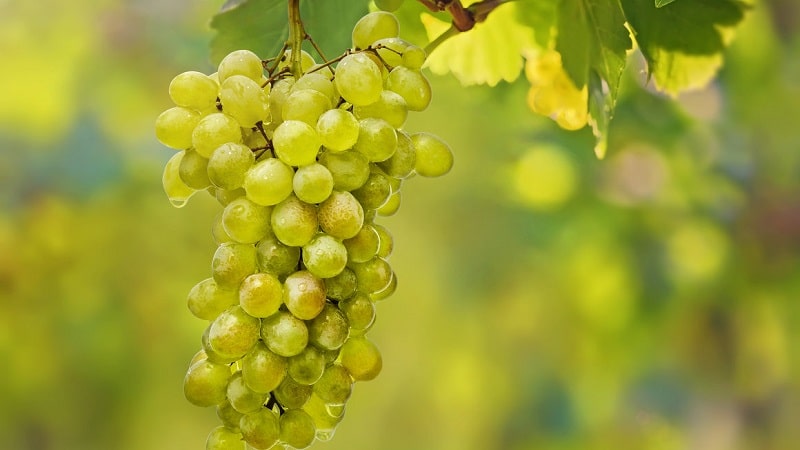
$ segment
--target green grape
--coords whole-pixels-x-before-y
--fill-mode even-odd
[[[286,199],[292,193],[292,180],[294,176],[294,170],[288,165],[282,161],[276,158],[267,158],[257,163],[248,170],[245,175],[243,185],[246,192],[246,196],[255,203],[267,206],[275,205]]]
[[[325,281],[327,297],[337,301],[341,301],[351,297],[356,293],[357,281],[355,274],[351,269],[345,267],[341,273],[331,278],[327,278]]]
[[[213,185],[224,190],[236,190],[243,185],[246,173],[255,164],[255,157],[252,150],[248,147],[244,145],[236,143],[225,143],[215,149],[211,154],[208,160],[207,169],[207,177]]]
[[[352,331],[363,333],[370,329],[375,319],[375,307],[373,303],[366,294],[359,292],[347,299],[340,302],[338,306],[345,315]]]
[[[361,205],[355,197],[349,192],[334,191],[328,199],[321,203],[317,214],[320,228],[326,233],[340,239],[349,239],[356,235],[363,225],[364,219],[364,211]]]
[[[269,97],[269,105],[272,121],[278,123],[283,122],[282,111],[283,107],[290,93],[295,80],[293,77],[288,77],[280,80],[275,83],[272,88]]]
[[[263,73],[263,68],[261,60],[256,54],[248,50],[237,50],[230,53],[223,58],[219,65],[217,74],[220,84],[224,84],[227,79],[235,75],[242,75],[256,82],[261,80]]]
[[[233,290],[220,288],[212,278],[208,278],[194,285],[190,291],[187,299],[188,307],[192,314],[201,319],[206,320],[212,320],[227,308],[236,304],[237,291]]]
[[[313,56],[304,50],[301,50],[301,69],[303,73],[308,72],[312,67],[316,65],[316,61],[314,60]],[[279,72],[283,69],[290,69],[291,57],[292,52],[291,49],[287,49],[284,54],[279,63],[277,67],[277,71]]]
[[[330,105],[336,105],[338,98],[338,94],[331,79],[332,77],[320,72],[312,72],[303,74],[295,83],[291,89],[292,92],[300,90],[309,89],[319,92],[327,97],[330,101]]]
[[[384,204],[377,209],[377,213],[382,216],[390,216],[395,214],[399,209],[401,202],[401,193],[398,191],[392,193]]]
[[[393,294],[396,290],[397,286],[397,278],[396,273],[392,271],[390,275],[390,280],[387,286],[383,289],[377,292],[375,292],[369,295],[370,299],[374,301],[378,301],[383,300],[387,298]]]
[[[408,111],[405,100],[398,93],[388,90],[383,90],[378,101],[369,105],[354,107],[354,113],[356,117],[360,119],[371,118],[382,119],[388,123],[392,128],[401,128],[404,124],[406,120]]]
[[[395,153],[388,159],[377,164],[388,176],[399,179],[404,179],[410,176],[414,172],[416,161],[416,150],[410,137],[405,131],[397,131],[398,142]]]
[[[335,190],[344,191],[351,191],[363,185],[370,173],[370,166],[366,156],[353,150],[349,150],[338,153],[328,152],[322,153],[318,162],[329,170],[332,176]]]
[[[189,198],[198,191],[186,185],[180,177],[179,172],[181,163],[184,153],[180,152],[171,157],[165,166],[162,178],[162,186],[169,200],[172,205],[179,208],[184,206]]]
[[[259,341],[241,360],[241,368],[242,378],[248,388],[255,392],[266,394],[270,392],[280,385],[285,377],[287,369],[287,363],[286,359],[270,350],[265,343]]]
[[[373,210],[378,208],[386,202],[391,194],[391,187],[390,182],[387,176],[376,170],[371,172],[365,184],[351,193],[358,200],[364,209],[369,210]]]
[[[325,368],[325,360],[324,356],[316,347],[309,345],[300,353],[292,357],[288,358],[288,376],[298,383],[309,385],[313,385],[322,375]]]
[[[324,166],[318,163],[313,163],[308,165],[299,167],[296,171],[293,180],[293,190],[296,196],[301,200],[307,203],[320,203],[329,197],[333,190],[333,177],[329,170]]]
[[[301,408],[306,402],[312,393],[312,386],[298,383],[290,377],[285,377],[283,381],[274,391],[274,397],[285,409],[292,409]]]
[[[244,356],[257,342],[260,334],[260,320],[247,314],[240,306],[236,305],[227,309],[214,319],[210,326],[208,338],[209,346],[221,356],[238,359]]]
[[[404,50],[402,54],[402,65],[412,70],[417,70],[421,69],[424,64],[427,57],[425,50],[417,46],[411,45]]]
[[[328,440],[332,437],[337,425],[342,421],[344,413],[337,415],[332,415],[325,402],[315,393],[310,396],[308,400],[302,408],[313,420],[317,431],[316,438],[324,441]]]
[[[242,133],[239,123],[231,117],[222,113],[212,113],[202,118],[192,132],[192,145],[200,155],[209,158],[217,147],[227,143],[242,143]]]
[[[340,354],[342,366],[347,370],[355,381],[368,381],[374,379],[380,372],[382,368],[382,357],[377,347],[370,341],[364,337],[351,337],[343,345]]]
[[[451,170],[454,159],[452,151],[446,143],[435,135],[428,133],[417,133],[410,135],[416,151],[415,167],[416,173],[422,176],[429,177],[437,177],[445,174]]]
[[[393,238],[391,234],[387,228],[379,224],[372,223],[379,236],[379,246],[378,251],[376,255],[382,258],[386,258],[392,253],[393,249]]]
[[[259,205],[244,197],[240,197],[228,204],[223,211],[222,222],[224,228],[226,232],[235,242],[247,244],[256,243],[270,231],[270,220],[272,207]]]
[[[335,85],[342,98],[354,105],[367,105],[378,100],[383,89],[383,78],[379,66],[369,57],[363,53],[356,53],[347,56],[340,61],[336,70]]]
[[[232,356],[230,355],[224,355],[219,353],[210,345],[209,340],[211,325],[209,323],[201,337],[201,343],[203,351],[206,353],[206,358],[209,362],[228,365],[229,365],[241,358],[237,355]]]
[[[331,104],[330,97],[316,90],[310,89],[297,89],[297,83],[295,83],[291,93],[284,103],[282,111],[282,117],[284,121],[288,121],[295,120],[304,122],[314,128],[320,116],[331,108]]]
[[[391,12],[395,11],[401,7],[403,3],[403,0],[374,0],[375,5],[381,10]]]
[[[223,425],[229,429],[238,433],[239,431],[239,423],[243,414],[235,410],[227,399],[216,406],[216,413]]]
[[[277,312],[282,303],[283,291],[283,286],[279,279],[274,275],[269,273],[258,273],[247,276],[242,283],[239,288],[238,296],[239,304],[246,313],[254,317],[263,318],[267,317]]]
[[[206,450],[245,450],[245,444],[242,440],[242,436],[237,432],[223,426],[218,426],[211,431],[206,440]]]
[[[302,255],[303,262],[308,271],[320,278],[329,278],[338,275],[344,268],[347,262],[348,258],[347,250],[341,241],[327,234],[321,233],[316,236],[307,244],[303,246]]]
[[[422,111],[427,108],[431,100],[431,88],[430,84],[423,74],[419,71],[410,69],[402,66],[398,66],[391,70],[386,80],[386,88],[399,94],[403,97],[409,111]]]
[[[340,405],[345,404],[352,392],[352,388],[353,380],[349,372],[341,364],[334,364],[327,367],[319,380],[314,385],[313,392],[327,404]]]
[[[273,274],[277,276],[282,276],[287,275],[295,271],[299,263],[301,251],[299,247],[288,246],[279,241],[274,235],[270,233],[262,239],[256,247],[258,264],[260,271]]]
[[[314,205],[306,203],[300,200],[294,195],[291,195],[273,208],[271,220],[272,229],[276,237],[283,243],[290,246],[302,246],[308,243],[318,231],[317,209]]]
[[[227,365],[213,363],[206,360],[200,360],[189,368],[184,379],[184,395],[189,402],[195,405],[203,407],[213,406],[225,401],[225,390],[231,374],[230,369]]]
[[[352,34],[352,39],[354,48],[359,49],[364,49],[370,46],[374,42],[380,39],[392,37],[397,37],[399,34],[399,24],[395,16],[387,12],[379,11],[370,13],[361,18],[354,26]]]
[[[212,260],[212,276],[215,282],[223,288],[236,289],[244,278],[256,271],[256,260],[255,249],[253,245],[233,243],[224,243],[217,248]]]
[[[347,251],[348,261],[353,262],[365,262],[374,257],[377,253],[380,239],[376,230],[372,225],[365,223],[356,235],[349,239],[344,240],[343,243]]]
[[[402,54],[405,50],[411,44],[403,39],[396,37],[387,37],[374,41],[372,46],[377,49],[377,53],[383,61],[391,67],[399,66],[402,62]]]
[[[359,121],[360,129],[357,141],[353,149],[365,155],[369,161],[374,162],[384,161],[392,156],[396,150],[398,140],[395,128],[383,119],[373,118],[366,118]]]
[[[194,71],[186,71],[174,77],[169,86],[169,96],[176,105],[200,111],[207,109],[215,105],[218,90],[219,86],[214,80],[202,73]]]
[[[192,146],[192,135],[193,131],[200,121],[200,114],[193,110],[182,107],[174,107],[164,111],[157,117],[155,125],[155,133],[157,138],[162,144],[175,149],[186,149]]]
[[[224,113],[232,117],[244,128],[252,128],[257,122],[269,121],[269,105],[267,97],[258,82],[242,75],[233,75],[226,79],[220,87],[219,94],[220,101],[222,105]]]
[[[262,409],[254,413],[244,415],[240,421],[240,428],[244,441],[249,445],[259,450],[272,448],[279,439],[279,419],[277,414],[267,408]]]
[[[246,414],[255,412],[262,408],[267,400],[269,394],[255,392],[247,386],[243,379],[241,371],[237,371],[231,376],[226,389],[226,395],[233,408],[241,413]]]
[[[319,136],[314,128],[308,123],[296,120],[284,120],[275,130],[273,137],[273,144],[276,157],[290,166],[301,166],[311,164],[316,161],[317,154],[322,144]]]
[[[286,443],[296,449],[302,449],[306,448],[312,444],[315,438],[316,428],[313,419],[305,412],[299,409],[287,410],[279,419],[280,429],[280,440]]]
[[[237,198],[244,196],[246,193],[243,188],[238,188],[230,190],[227,189],[217,188],[215,192],[215,196],[218,202],[223,206],[227,206],[229,203]],[[220,221],[221,219],[221,213],[220,215]]]
[[[343,151],[353,147],[358,139],[359,127],[358,121],[353,114],[346,110],[340,109],[330,109],[319,116],[316,126],[317,131],[323,146],[329,150],[334,152]]]
[[[262,320],[261,337],[271,351],[281,356],[288,357],[298,354],[305,348],[308,342],[308,331],[305,322],[289,312],[284,311],[280,311],[271,316]]]
[[[325,304],[326,296],[325,285],[322,279],[305,270],[303,271],[298,271],[288,276],[284,282],[284,292],[283,301],[289,311],[295,317],[302,320],[311,320],[319,314]]]
[[[184,154],[181,160],[179,168],[179,175],[182,181],[188,186],[193,189],[200,190],[205,189],[210,186],[209,178],[207,173],[208,159],[201,156],[191,148],[183,151]]]
[[[215,243],[218,245],[225,243],[233,242],[232,238],[228,235],[224,228],[222,224],[222,211],[215,218],[212,227],[212,237]]]
[[[326,304],[322,311],[312,320],[308,324],[309,342],[320,348],[328,350],[335,350],[342,346],[348,336],[349,326],[345,314],[337,307],[331,304]]]
[[[358,290],[369,295],[374,293],[379,292],[388,286],[390,282],[392,274],[392,270],[389,264],[385,259],[377,256],[364,263],[353,263],[349,265],[354,272],[358,281]]]
[[[201,348],[192,358],[189,365],[190,367],[196,363],[196,362],[207,359],[207,355],[203,349]]]

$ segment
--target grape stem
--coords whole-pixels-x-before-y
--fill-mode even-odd
[[[288,15],[290,30],[288,44],[291,50],[290,61],[291,72],[295,79],[299,79],[302,75],[301,57],[302,51],[302,42],[307,35],[304,29],[300,15],[300,0],[288,0]]]
[[[462,5],[461,0],[417,0],[423,5],[433,12],[441,12],[446,11],[451,15],[453,27],[459,32],[469,31],[478,23],[483,22],[493,10],[503,4],[514,0],[484,0],[473,4],[466,8]],[[456,33],[446,36],[449,37]]]

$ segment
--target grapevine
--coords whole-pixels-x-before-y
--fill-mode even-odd
[[[328,61],[303,28],[297,0],[289,1],[290,36],[280,53],[264,60],[249,50],[232,51],[221,62],[216,73],[185,72],[173,78],[168,92],[175,105],[156,118],[156,135],[163,144],[177,150],[164,169],[163,186],[171,202],[180,208],[195,192],[206,191],[223,207],[212,226],[212,238],[218,246],[211,262],[211,276],[197,283],[187,294],[190,313],[209,322],[183,381],[186,400],[201,407],[215,407],[221,424],[207,436],[206,449],[233,449],[306,448],[316,440],[329,440],[342,419],[355,382],[373,380],[382,370],[382,358],[377,346],[366,335],[375,321],[375,303],[393,294],[398,279],[387,260],[393,248],[391,233],[376,220],[398,212],[402,184],[415,175],[438,178],[453,166],[453,153],[445,142],[431,133],[410,133],[403,129],[409,111],[424,111],[431,100],[431,86],[421,71],[427,52],[399,38],[399,24],[392,12],[378,11],[366,15],[353,27],[353,47]],[[301,48],[305,40],[315,48],[321,63]],[[391,10],[398,2],[376,2]]]

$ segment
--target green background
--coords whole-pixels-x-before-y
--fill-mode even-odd
[[[415,178],[404,184],[401,212],[383,220],[396,238],[391,261],[400,282],[396,295],[378,305],[378,321],[370,335],[383,351],[384,369],[376,381],[358,384],[334,440],[314,448],[403,450],[566,449],[792,449],[800,439],[800,100],[800,14],[794,2],[776,0],[755,5],[726,56],[726,65],[716,84],[673,101],[651,92],[636,54],[625,79],[605,161],[594,159],[589,130],[570,134],[525,109],[525,79],[493,88],[461,87],[452,78],[431,76],[435,97],[428,111],[410,116],[408,131],[432,131],[450,142],[457,157],[453,172],[440,179]],[[0,87],[0,449],[199,449],[217,420],[213,411],[195,408],[183,399],[181,380],[206,325],[189,314],[184,297],[195,283],[208,276],[213,249],[209,228],[218,207],[207,195],[198,195],[182,210],[172,208],[160,188],[161,168],[173,152],[154,140],[153,120],[169,103],[166,89],[172,76],[186,70],[214,71],[208,62],[209,20],[220,2],[98,0],[71,2],[45,1],[0,3]]]

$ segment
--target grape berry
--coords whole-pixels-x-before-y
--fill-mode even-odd
[[[400,187],[415,174],[434,178],[450,171],[454,155],[446,143],[430,133],[409,133],[402,129],[409,111],[424,111],[431,99],[431,86],[420,71],[426,52],[398,38],[398,22],[390,12],[380,11],[365,15],[353,28],[353,48],[334,61],[320,64],[303,51],[301,61],[303,75],[295,78],[290,70],[290,50],[266,62],[248,50],[233,51],[223,59],[214,75],[186,71],[172,79],[168,92],[175,105],[156,119],[156,136],[164,145],[180,150],[165,166],[163,186],[173,205],[182,206],[195,192],[207,191],[224,207],[212,226],[212,236],[218,247],[212,258],[210,277],[197,283],[187,295],[190,313],[209,323],[183,382],[186,399],[197,406],[215,406],[222,425],[212,430],[207,439],[206,449],[233,449],[306,448],[316,439],[329,441],[342,418],[355,381],[372,380],[382,371],[382,357],[376,345],[365,336],[375,321],[375,303],[393,294],[398,281],[387,259],[393,248],[390,232],[376,222],[377,216],[395,214],[400,204]],[[381,2],[389,9],[399,2]]]

